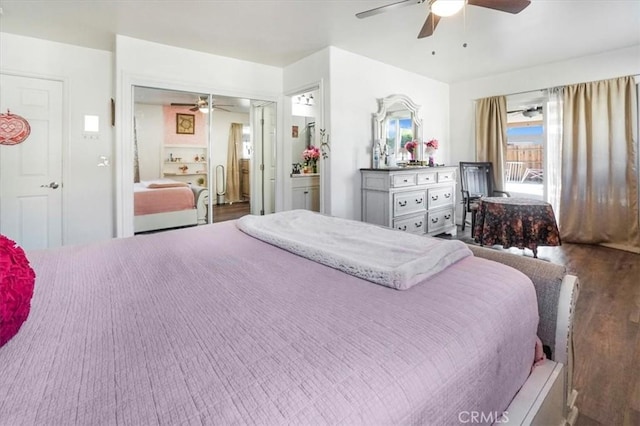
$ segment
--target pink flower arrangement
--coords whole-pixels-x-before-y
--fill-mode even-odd
[[[409,153],[413,154],[415,150],[419,143],[417,140],[407,141],[404,147]]]
[[[316,147],[313,145],[303,151],[302,153],[302,157],[306,163],[315,163],[320,157],[320,150]]]
[[[437,150],[439,146],[439,142],[435,139],[432,139],[426,142],[420,142],[416,140],[408,141],[404,146],[407,151],[413,154],[419,145],[423,144],[428,152],[431,151]]]
[[[35,278],[35,274],[28,261],[22,248],[18,247],[15,242],[0,234],[0,347],[15,335],[29,315],[31,298],[33,294]]]

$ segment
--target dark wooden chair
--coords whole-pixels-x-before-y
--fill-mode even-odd
[[[505,196],[510,197],[509,192],[496,190],[493,171],[493,166],[491,162],[459,162],[462,197],[462,201],[464,205],[463,212],[462,230],[465,230],[467,212],[472,213],[471,223],[473,235],[475,225],[475,218],[478,205],[477,201],[482,197],[495,196]]]

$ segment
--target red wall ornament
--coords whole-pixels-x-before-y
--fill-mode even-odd
[[[27,139],[31,131],[30,125],[26,119],[18,115],[10,113],[10,110],[7,110],[7,113],[0,113],[0,144],[5,145],[15,145],[20,143]]]

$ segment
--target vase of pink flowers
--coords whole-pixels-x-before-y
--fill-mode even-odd
[[[320,149],[312,145],[305,149],[302,154],[302,157],[305,163],[305,167],[306,167],[309,173],[317,173],[317,163],[320,157]]]
[[[428,163],[429,167],[434,167],[436,163],[435,162],[435,154],[439,146],[439,142],[435,139],[431,139],[425,143],[425,151],[428,157]]]
[[[413,161],[416,159],[415,156],[419,143],[417,140],[414,140],[406,142],[404,147],[407,152],[408,152],[410,156],[410,160]]]

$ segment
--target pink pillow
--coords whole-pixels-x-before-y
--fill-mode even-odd
[[[30,309],[30,302],[33,294],[35,274],[28,261],[23,250],[13,241],[0,234],[0,348],[17,333],[23,323],[27,319]]]

